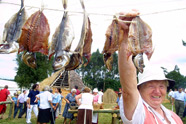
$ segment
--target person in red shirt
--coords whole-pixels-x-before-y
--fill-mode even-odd
[[[8,85],[5,85],[4,90],[3,88],[0,92],[0,97],[1,95],[0,100],[0,102],[5,101],[6,101],[7,97],[9,97],[9,98],[13,103],[12,97],[11,99],[10,93],[8,89]],[[6,111],[6,104],[2,104],[1,106],[0,104],[0,112],[1,116],[0,119],[3,119],[3,116]]]
[[[78,86],[76,85],[75,84],[76,94],[77,95],[81,94],[80,93],[79,89],[78,91]]]

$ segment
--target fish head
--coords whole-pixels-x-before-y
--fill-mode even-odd
[[[24,63],[28,66],[32,68],[36,68],[36,58],[34,54],[35,53],[26,52],[22,55],[22,59]]]
[[[6,42],[2,44],[0,44],[0,54],[6,54],[13,53],[18,51],[18,43],[14,41],[9,43],[7,42]]]
[[[140,71],[138,72],[143,73],[143,68],[145,67],[143,59],[143,54],[141,53],[139,54],[137,54],[137,55],[133,57],[133,61],[135,66],[137,69],[137,71]]]
[[[68,52],[64,51],[61,51],[57,53],[54,60],[53,67],[54,70],[58,70],[64,67],[69,64],[70,58],[70,54]]]

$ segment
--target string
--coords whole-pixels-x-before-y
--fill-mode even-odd
[[[148,13],[140,14],[140,16],[145,16],[149,15],[158,14],[170,12],[177,11],[186,10],[186,6],[185,8],[179,8],[167,10],[154,12]],[[108,16],[112,16],[113,18],[114,14],[98,13],[86,13],[89,15],[93,15]],[[46,8],[45,6],[44,10],[59,11],[66,11],[61,9]],[[71,13],[82,14],[84,14],[84,12],[80,11],[75,11],[65,10]],[[9,2],[0,2],[1,3],[13,5],[16,5],[20,6],[20,4],[13,3]],[[25,5],[25,7],[29,7],[29,9],[32,8],[41,8],[39,7]],[[123,17],[126,15],[119,15],[119,13],[114,15],[120,16],[124,16]]]

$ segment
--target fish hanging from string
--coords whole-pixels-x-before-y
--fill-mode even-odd
[[[42,10],[39,10],[32,14],[25,23],[22,29],[22,31],[21,35],[19,39],[19,48],[18,53],[23,52],[22,58],[25,64],[32,68],[36,68],[37,63],[36,62],[36,52],[43,53],[41,54],[48,55],[48,38],[50,33],[50,29],[47,18],[46,17],[43,12],[43,8],[40,9]]]
[[[74,52],[70,57],[70,61],[68,65],[64,68],[67,70],[73,70],[80,67],[84,64],[85,67],[90,61],[91,53],[92,37],[92,32],[90,22],[90,20],[87,14],[85,9],[84,2],[83,0],[80,0],[81,5],[84,11],[84,15],[83,24],[81,32],[81,36],[78,44]],[[87,61],[85,64],[83,61],[83,55],[86,59]]]
[[[143,73],[144,64],[143,59],[143,54],[144,52],[147,56],[150,61],[150,59],[153,53],[152,36],[152,31],[149,25],[148,25],[138,16],[134,18],[133,18],[129,27],[128,38],[128,44],[127,53],[128,59],[132,54],[133,58],[133,61],[135,66],[139,72]],[[123,36],[122,37],[123,31],[120,25],[118,25],[117,21],[119,21],[118,19],[114,19],[112,22],[112,23],[108,28],[106,34],[106,40],[105,45],[103,50],[104,60],[106,66],[110,71],[112,67],[112,54],[116,51],[117,51],[121,42],[122,42]]]
[[[18,40],[21,34],[21,29],[27,18],[27,16],[24,5],[24,0],[21,0],[21,5],[20,10],[11,17],[5,25],[4,28],[3,35],[3,39],[1,44],[0,45],[0,54],[6,54],[13,53],[18,51]]]
[[[105,65],[108,70],[111,70],[112,69],[113,59],[113,53],[118,50],[120,42],[122,41],[122,37],[121,37],[122,35],[120,34],[123,34],[123,30],[122,30],[120,25],[118,23],[118,19],[117,21],[116,16],[114,16],[114,18],[111,24],[108,28],[105,35],[106,35],[106,39],[104,47],[102,52],[103,54],[103,58]]]
[[[70,51],[71,46],[72,42],[73,41],[75,37],[74,33],[73,26],[69,17],[69,15],[67,11],[66,12],[67,4],[67,0],[63,0],[62,3],[63,3],[64,11],[63,17],[61,22],[57,28],[54,34],[53,35],[52,39],[52,43],[49,50],[49,59],[54,55],[53,69],[56,70],[62,69],[63,68],[67,65],[69,64],[70,60],[70,56],[72,53]]]
[[[138,15],[137,17],[133,18],[131,23],[129,27],[128,40],[128,49],[127,54],[128,52],[128,58],[131,54],[133,56],[133,60],[134,64],[139,72],[142,73],[143,73],[143,68],[145,67],[143,59],[143,54],[144,52],[147,56],[147,57],[149,61],[152,55],[154,50],[153,51],[152,36],[152,31],[149,25],[144,22]]]

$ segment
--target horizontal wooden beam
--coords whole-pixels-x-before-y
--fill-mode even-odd
[[[2,101],[4,102],[0,102],[0,105],[5,104],[12,104],[12,101]]]
[[[112,109],[101,109],[97,110],[93,110],[93,113],[119,113],[120,112],[119,109],[114,110]],[[70,110],[69,108],[68,112],[73,113],[78,113],[78,109],[74,110]]]

